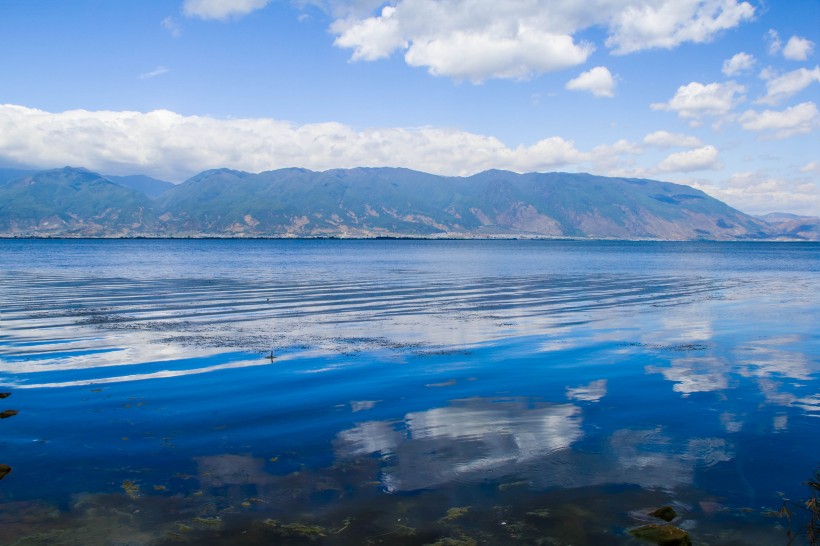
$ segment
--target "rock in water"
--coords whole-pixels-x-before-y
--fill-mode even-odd
[[[672,521],[677,515],[676,511],[670,506],[663,506],[649,513],[649,515],[656,517],[668,522]]]
[[[0,464],[0,481],[4,478],[11,472],[12,468],[8,465],[4,464]]]
[[[629,531],[635,537],[663,546],[691,546],[691,541],[687,532],[675,526],[671,525],[648,524]]]

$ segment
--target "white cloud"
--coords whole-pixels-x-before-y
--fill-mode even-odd
[[[224,20],[233,17],[241,17],[251,12],[265,7],[271,0],[185,0],[182,9],[183,13],[187,16],[208,19]]]
[[[412,128],[376,128],[360,130],[334,122],[301,125],[270,119],[217,119],[205,116],[183,116],[165,109],[146,113],[78,110],[54,113],[13,105],[0,105],[0,159],[17,164],[33,164],[41,168],[76,165],[111,174],[131,174],[139,172],[177,181],[208,168],[227,167],[255,172],[293,166],[321,170],[362,166],[397,166],[450,175],[466,175],[492,168],[507,169],[520,172],[551,170],[562,166],[577,165],[590,159],[590,154],[579,151],[572,142],[556,136],[544,139],[529,146],[509,147],[496,138],[457,130],[428,127]]]
[[[787,59],[798,61],[804,61],[810,56],[813,50],[814,43],[808,39],[796,36],[792,36],[788,41],[786,45],[782,50],[783,56]]]
[[[394,7],[387,6],[383,8],[380,16],[367,19],[356,24],[346,20],[337,21],[331,26],[331,30],[339,35],[333,44],[341,47],[354,49],[352,59],[372,61],[389,56],[395,49],[407,47],[407,43],[402,37],[398,27],[399,23],[398,19],[393,17],[396,10]]]
[[[810,70],[805,68],[801,68],[776,77],[769,71],[765,71],[761,73],[761,77],[767,80],[766,84],[767,94],[756,102],[766,104],[774,105],[792,96],[801,91],[813,83],[820,82],[820,66],[815,66],[815,68]]]
[[[410,66],[427,67],[430,74],[480,82],[489,78],[525,79],[535,74],[562,69],[585,62],[594,48],[588,44],[576,44],[570,35],[545,29],[536,24],[528,24],[524,21],[504,20],[504,9],[476,9],[469,13],[451,13],[448,5],[420,0],[405,0],[394,6],[383,7],[378,16],[363,18],[348,18],[335,21],[330,30],[337,35],[336,46],[353,49],[352,60],[375,60],[387,57],[397,50],[405,50],[404,59]],[[496,11],[501,15],[497,20],[493,15]]]
[[[742,21],[753,19],[755,10],[751,4],[734,0],[717,1],[713,0],[667,0],[657,1],[629,2],[614,14],[610,26],[611,34],[607,40],[607,45],[614,48],[614,54],[624,54],[651,48],[673,48],[685,42],[701,43],[710,41],[718,32],[738,26]],[[622,3],[618,2],[606,2],[611,6]]]
[[[164,19],[160,23],[162,27],[166,29],[172,36],[176,38],[180,37],[182,33],[182,28],[173,16],[169,16]]]
[[[811,173],[820,174],[820,161],[812,161],[807,163],[798,170],[803,173]]]
[[[813,102],[805,102],[781,111],[766,110],[762,112],[756,112],[752,110],[748,110],[741,115],[738,120],[743,128],[750,131],[761,131],[770,133],[774,138],[781,139],[800,134],[808,133],[820,125],[820,115],[816,106]]]
[[[654,103],[650,105],[653,110],[664,110],[675,111],[683,119],[698,119],[704,116],[722,116],[728,113],[737,103],[741,101],[745,92],[745,87],[732,81],[717,83],[704,84],[697,82],[692,82],[686,85],[679,87],[674,97],[665,103]]]
[[[703,146],[702,142],[697,137],[681,134],[671,133],[662,129],[646,135],[643,140],[645,144],[662,148],[678,147],[687,148],[695,148]]]
[[[585,62],[593,49],[589,44],[575,44],[570,36],[543,32],[537,29],[519,28],[515,33],[498,35],[492,32],[458,32],[451,35],[429,40],[416,40],[404,56],[410,66],[427,66],[430,74],[436,76],[447,76],[457,79],[469,79],[477,84],[487,78],[519,79],[529,79],[535,74],[563,69]]]
[[[756,61],[754,56],[744,52],[736,53],[733,57],[724,61],[722,69],[723,74],[730,77],[749,70],[755,65]]]
[[[169,68],[163,66],[159,66],[151,72],[144,73],[139,76],[139,79],[151,79],[164,74],[171,72]]]
[[[768,80],[777,77],[778,72],[772,66],[768,66],[764,68],[759,72],[759,78],[764,80]]]
[[[749,3],[730,0],[601,0],[595,2],[556,2],[552,0],[508,0],[502,3],[491,0],[397,0],[386,7],[382,2],[363,0],[352,1],[324,0],[336,18],[329,28],[336,37],[335,46],[353,50],[352,60],[371,61],[388,57],[396,52],[403,52],[405,61],[412,66],[426,67],[431,74],[479,82],[492,78],[524,79],[539,74],[568,68],[585,62],[594,49],[591,44],[576,40],[575,33],[593,27],[604,27],[608,33],[606,45],[619,55],[651,48],[671,48],[685,42],[706,42],[723,30],[734,27],[754,16],[754,9]]]
[[[589,171],[593,173],[610,176],[633,177],[643,177],[647,174],[646,170],[637,166],[634,158],[643,154],[644,150],[637,144],[624,139],[620,139],[614,143],[595,146],[589,154],[589,161],[591,165]]]
[[[766,34],[766,38],[769,43],[768,47],[768,51],[770,55],[775,55],[781,51],[782,47],[782,41],[780,40],[778,32],[771,28]]]
[[[688,151],[672,153],[657,165],[657,169],[661,172],[689,172],[703,170],[711,170],[718,169],[722,167],[718,161],[718,151],[714,146],[708,145]]]
[[[598,97],[614,97],[615,80],[609,70],[605,67],[599,66],[582,73],[577,77],[569,81],[566,85],[566,89],[588,91]]]
[[[765,172],[756,171],[754,172],[738,172],[733,174],[726,180],[718,184],[710,182],[694,182],[693,186],[717,198],[738,209],[751,214],[765,214],[773,212],[788,212],[813,216],[820,215],[820,184],[807,178],[787,178],[772,176]]]

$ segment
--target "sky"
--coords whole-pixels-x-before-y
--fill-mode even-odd
[[[178,183],[206,169],[227,167],[256,173],[290,166],[319,170],[359,167],[403,167],[444,175],[465,176],[486,170],[587,172],[607,176],[649,178],[691,185],[749,214],[784,212],[820,216],[820,0],[389,0],[0,0],[0,166],[26,168],[83,167],[109,175],[143,174]]]

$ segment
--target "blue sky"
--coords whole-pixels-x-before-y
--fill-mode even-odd
[[[359,166],[400,166],[447,175],[467,175],[491,168],[519,171],[580,171],[613,176],[645,177],[690,184],[750,214],[783,211],[820,216],[820,0],[793,0],[767,3],[749,0],[412,0],[165,0],[0,0],[0,166],[33,167],[82,166],[108,174],[146,174],[178,183],[206,168],[229,167],[253,172],[295,166],[317,170]]]

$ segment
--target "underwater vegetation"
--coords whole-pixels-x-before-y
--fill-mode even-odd
[[[4,464],[0,464],[0,480],[4,479],[7,475],[11,473],[12,469],[10,465]],[[17,415],[19,412],[16,410],[5,410],[0,413],[0,419],[5,419]],[[13,393],[7,392],[0,392],[0,399],[4,399],[10,396]]]
[[[559,546],[608,544],[678,546],[697,544],[805,544],[799,540],[807,537],[811,546],[817,544],[817,480],[811,480],[812,498],[798,506],[810,516],[810,524],[785,537],[759,524],[767,518],[747,507],[733,507],[706,500],[694,505],[678,501],[667,491],[648,491],[636,486],[602,487],[544,491],[533,490],[531,483],[512,480],[499,484],[492,481],[457,485],[409,494],[385,495],[372,485],[378,473],[378,462],[366,457],[315,470],[303,468],[276,475],[273,470],[280,461],[228,453],[196,460],[196,474],[178,474],[159,484],[137,474],[119,484],[119,491],[75,494],[66,506],[42,500],[0,501],[0,543],[24,546],[75,544],[113,544],[135,546],[172,546],[180,543],[200,546],[319,545],[488,546],[506,544]],[[796,524],[796,504],[789,512]]]
[[[814,476],[805,483],[810,489],[809,498],[801,502],[797,502],[786,500],[778,513],[780,517],[787,520],[787,531],[788,545],[799,544],[805,538],[810,546],[820,545],[820,467],[814,472]],[[797,521],[803,521],[797,524],[797,531],[793,530],[793,526]]]

